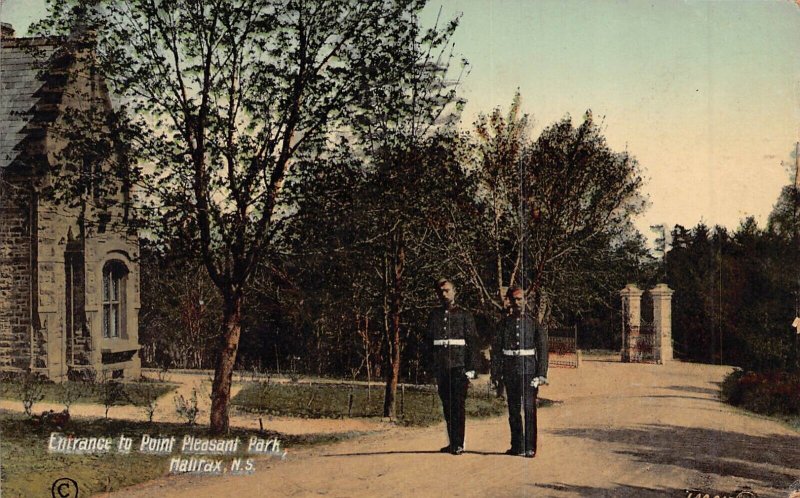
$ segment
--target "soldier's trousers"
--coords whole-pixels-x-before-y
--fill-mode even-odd
[[[511,434],[511,449],[518,452],[529,451],[537,451],[537,416],[536,401],[538,393],[538,388],[532,387],[530,383],[534,377],[533,375],[522,375],[516,372],[512,373],[507,371],[504,376],[509,415],[509,422]]]
[[[437,376],[438,391],[443,407],[444,417],[446,422],[449,441],[451,448],[464,447],[465,421],[465,403],[468,383],[463,366],[439,372]]]

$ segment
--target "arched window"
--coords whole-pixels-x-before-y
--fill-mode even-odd
[[[125,290],[128,271],[125,265],[118,261],[110,261],[104,266],[103,271],[102,298],[103,296],[103,338],[122,338],[126,337],[125,325],[126,325],[126,307]]]

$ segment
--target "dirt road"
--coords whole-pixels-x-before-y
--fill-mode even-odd
[[[442,425],[425,429],[394,428],[368,437],[327,446],[289,452],[286,460],[259,460],[254,475],[214,477],[179,476],[162,479],[112,494],[116,497],[163,497],[336,496],[556,496],[686,496],[685,488],[721,495],[749,486],[760,497],[787,497],[792,483],[800,479],[800,435],[775,422],[744,414],[717,401],[718,383],[730,369],[726,367],[677,363],[662,366],[627,364],[604,361],[587,361],[577,370],[551,369],[551,385],[540,390],[541,395],[561,403],[540,411],[540,448],[535,460],[503,455],[510,442],[506,417],[467,422],[467,453],[457,457],[435,451],[446,442]]]

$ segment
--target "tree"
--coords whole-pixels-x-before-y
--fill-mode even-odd
[[[521,230],[516,214],[521,201],[520,180],[520,162],[524,149],[530,145],[528,115],[521,115],[521,95],[517,92],[512,101],[508,114],[504,118],[499,108],[495,108],[490,116],[481,114],[475,124],[475,135],[478,141],[475,175],[478,197],[483,207],[484,216],[476,230],[462,230],[463,234],[473,233],[474,239],[469,243],[458,241],[457,248],[471,281],[495,315],[499,315],[504,309],[504,289],[516,281],[522,249],[519,238]],[[470,249],[484,240],[489,241],[483,254],[472,255]],[[491,261],[491,271],[483,273],[477,261]],[[463,217],[467,221],[473,217]]]
[[[675,290],[673,317],[677,352],[683,357],[700,361],[736,365],[753,370],[776,370],[792,365],[789,323],[792,317],[794,275],[786,271],[794,257],[789,241],[759,227],[753,218],[743,219],[735,232],[731,233],[723,227],[708,228],[702,223],[691,230],[678,226],[673,231],[673,248],[667,253],[669,285]]]
[[[381,212],[375,229],[384,234],[380,239],[383,259],[383,319],[387,351],[386,386],[384,402],[384,416],[393,417],[401,366],[402,330],[403,315],[408,308],[407,300],[413,293],[409,288],[408,268],[413,264],[417,268],[425,266],[420,259],[413,261],[412,257],[421,253],[417,246],[425,237],[414,231],[420,228],[418,221],[435,219],[437,211],[435,195],[442,192],[440,181],[450,177],[434,177],[452,163],[451,149],[442,146],[448,139],[437,133],[456,123],[462,102],[455,97],[461,74],[453,81],[446,80],[454,57],[451,39],[458,25],[458,18],[440,27],[438,19],[433,28],[423,30],[413,26],[404,35],[405,44],[413,47],[398,64],[391,65],[382,85],[367,93],[360,104],[365,111],[359,115],[354,124],[357,143],[374,169],[366,197],[379,202]]]
[[[336,177],[349,185],[356,180],[355,196],[347,195],[344,212],[323,196],[314,196],[323,201],[322,205],[315,200],[303,203],[301,211],[308,213],[344,213],[351,233],[334,232],[339,238],[333,246],[353,248],[357,244],[356,253],[362,255],[361,261],[371,262],[380,278],[360,280],[352,292],[359,293],[377,284],[376,293],[382,296],[381,302],[359,308],[364,302],[352,301],[355,316],[364,316],[374,309],[381,309],[386,351],[384,416],[393,416],[397,386],[400,375],[404,330],[404,314],[411,308],[422,308],[412,287],[421,288],[408,273],[430,267],[423,262],[421,246],[425,224],[439,213],[436,194],[444,195],[440,183],[452,180],[453,157],[449,145],[456,143],[451,137],[441,133],[455,123],[461,103],[455,96],[462,73],[453,80],[447,79],[454,57],[451,38],[459,22],[455,19],[440,27],[438,21],[432,28],[422,29],[413,22],[398,36],[409,50],[392,56],[394,62],[382,61],[385,54],[371,53],[376,73],[368,76],[375,84],[362,94],[358,104],[360,110],[351,121],[352,136],[343,140],[336,161],[347,167],[336,170],[343,176]],[[368,343],[369,333],[358,332]],[[363,249],[368,249],[369,256],[364,257]]]
[[[644,201],[638,193],[642,182],[637,161],[626,152],[615,152],[608,147],[600,129],[588,111],[582,124],[576,128],[568,116],[546,128],[535,141],[528,137],[529,118],[521,113],[521,98],[517,93],[505,117],[498,108],[489,116],[480,116],[476,124],[476,144],[472,170],[479,204],[476,212],[453,212],[454,230],[440,235],[456,263],[479,294],[485,311],[496,316],[503,311],[503,289],[510,285],[524,286],[531,302],[542,318],[555,310],[562,318],[570,317],[600,301],[607,303],[626,277],[622,274],[638,267],[646,258],[640,238],[629,219],[644,208]]]
[[[105,0],[50,3],[50,18],[40,26],[53,31],[73,30],[79,21],[97,36],[97,64],[131,117],[130,125],[136,128],[134,151],[140,156],[140,199],[151,203],[150,215],[161,222],[154,228],[171,239],[181,238],[186,252],[200,258],[222,299],[222,331],[212,390],[211,431],[226,432],[232,375],[241,331],[242,307],[247,285],[259,261],[273,246],[275,236],[285,223],[287,213],[282,200],[284,183],[298,161],[323,145],[334,128],[353,111],[374,76],[390,74],[395,57],[411,47],[401,45],[425,0],[396,0],[376,2],[349,0],[245,0],[223,1],[177,0],[132,0],[124,3]]]
[[[335,349],[342,358],[334,359],[339,370],[344,370],[347,356],[363,358],[353,368],[365,364],[382,372],[387,382],[384,400],[384,416],[394,415],[394,392],[404,364],[409,366],[409,377],[417,378],[422,365],[419,344],[423,339],[424,316],[433,302],[432,286],[438,276],[455,274],[453,263],[432,242],[432,229],[449,223],[446,209],[459,209],[462,204],[472,202],[471,193],[464,185],[466,176],[460,164],[459,150],[462,142],[457,134],[433,136],[418,142],[415,147],[385,162],[369,156],[356,158],[350,146],[343,146],[338,155],[308,168],[305,172],[318,178],[317,182],[300,181],[303,191],[298,200],[297,215],[286,234],[292,242],[292,253],[303,262],[296,274],[304,314],[325,341],[335,341]]]
[[[142,306],[140,312],[140,340],[143,346],[141,353],[145,364],[152,367],[201,369],[209,367],[216,351],[221,321],[220,298],[204,267],[196,261],[183,255],[171,253],[168,247],[159,247],[148,241],[140,243],[141,293]]]
[[[642,182],[638,162],[626,152],[615,152],[608,147],[599,125],[594,122],[591,112],[587,111],[582,124],[576,128],[568,117],[546,128],[522,159],[520,188],[522,193],[519,211],[523,250],[518,259],[520,270],[519,280],[533,298],[534,305],[541,306],[546,295],[549,302],[557,302],[576,290],[571,286],[576,272],[591,273],[597,261],[607,256],[630,230],[630,218],[643,210],[645,203],[639,192]],[[594,243],[604,238],[607,243],[598,245]]]

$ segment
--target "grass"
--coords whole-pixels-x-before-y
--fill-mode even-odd
[[[112,452],[100,455],[77,455],[49,453],[47,449],[51,429],[38,427],[24,415],[0,412],[0,430],[2,437],[0,441],[0,477],[3,497],[28,497],[51,496],[51,486],[58,478],[69,477],[78,483],[81,496],[90,496],[96,493],[111,491],[166,475],[169,470],[169,459],[181,455],[180,448],[174,449],[172,455],[152,455],[137,452],[137,447],[143,434],[178,437],[177,446],[184,435],[191,434],[200,437],[208,437],[207,428],[177,424],[135,422],[114,420],[73,418],[63,432],[77,436],[102,436],[113,437],[115,446],[120,434],[133,438],[133,450],[128,454],[119,454]],[[283,436],[273,433],[232,429],[227,438],[241,437],[245,443],[250,436],[278,437],[284,449],[301,445],[328,443],[353,437],[361,433],[348,433],[296,436]]]
[[[252,382],[244,385],[242,389],[233,399],[232,404],[241,410],[282,416],[314,418],[346,418],[349,414],[353,417],[381,417],[383,410],[383,387],[373,387],[369,396],[367,386],[326,383],[304,384],[262,383]],[[442,410],[439,398],[435,390],[429,388],[407,387],[403,397],[399,388],[396,403],[397,423],[408,426],[428,426],[442,421]],[[488,397],[484,389],[480,393],[470,390],[466,404],[467,417],[482,418],[506,414],[505,401],[492,395]],[[552,402],[542,399],[539,406],[546,406]],[[353,397],[352,407],[349,406],[351,393]]]
[[[40,402],[61,403],[62,393],[73,386],[79,390],[81,396],[75,401],[78,403],[103,404],[104,393],[102,384],[98,383],[76,382],[71,381],[61,384],[46,382],[41,383],[43,397]],[[147,404],[147,400],[151,389],[154,396],[159,397],[177,388],[176,384],[162,382],[149,381],[145,382],[131,382],[121,383],[125,395],[116,400],[115,405],[124,405],[131,404],[135,406],[143,406]],[[0,398],[21,401],[19,389],[20,384],[19,380],[2,380],[0,384]]]

